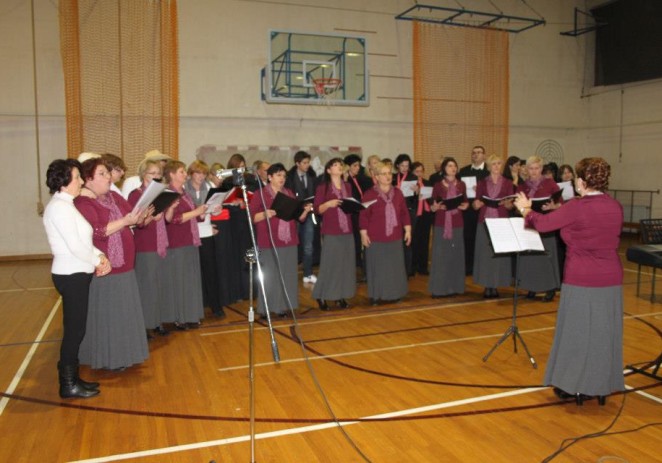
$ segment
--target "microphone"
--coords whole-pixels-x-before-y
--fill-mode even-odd
[[[215,174],[220,180],[237,175],[244,174],[242,173],[246,172],[246,168],[244,167],[239,167],[241,168],[229,169],[220,169],[215,172]]]

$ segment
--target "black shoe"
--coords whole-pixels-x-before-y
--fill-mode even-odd
[[[492,298],[499,298],[500,296],[497,289],[496,288],[492,288]]]
[[[60,398],[89,398],[97,395],[101,392],[95,388],[85,388],[79,379],[78,375],[79,365],[62,365],[58,363],[59,391]],[[95,383],[86,383],[91,384]]]
[[[199,322],[188,322],[190,323],[186,323],[187,328],[190,329],[198,329],[201,325],[201,323]]]
[[[286,312],[282,312],[275,315],[280,319],[283,319],[288,318],[289,314]]]
[[[150,330],[146,330],[146,335],[147,341],[151,341],[150,340],[154,339],[154,335],[153,337],[150,332],[148,331]]]
[[[568,393],[559,388],[555,387],[553,389],[554,394],[560,399],[564,400],[572,398],[575,398],[575,395],[573,394]]]
[[[226,314],[223,308],[221,308],[218,310],[213,312],[214,317],[219,318],[217,319],[222,319],[226,318]]]
[[[349,308],[349,305],[345,299],[341,299],[337,301],[337,306],[343,309],[345,309]]]
[[[494,289],[492,288],[485,288],[484,291],[483,297],[487,299],[495,297],[494,296]]]
[[[167,336],[171,333],[163,327],[164,326],[159,325],[152,331],[156,334],[160,336]]]
[[[606,403],[606,396],[598,396],[598,402],[600,406],[604,406]]]
[[[180,331],[184,331],[189,329],[188,325],[185,323],[175,322],[174,325],[176,329]]]
[[[429,271],[425,270],[421,270],[417,272],[421,275],[427,276],[429,275]]]
[[[575,395],[576,405],[578,406],[582,406],[585,400],[588,400],[592,398],[593,397],[584,394],[578,393],[576,394]]]
[[[526,296],[527,299],[535,299],[536,295],[537,294],[533,291],[528,291],[527,295]]]
[[[329,309],[328,305],[324,299],[317,299],[317,302],[320,310],[325,310],[323,311],[329,310]]]
[[[554,289],[546,292],[544,298],[543,296],[543,301],[546,302],[550,302],[554,299],[555,293]]]
[[[375,306],[377,306],[379,304],[378,299],[372,298],[370,298],[370,305]]]

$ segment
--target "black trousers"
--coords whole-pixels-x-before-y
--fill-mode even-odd
[[[219,294],[219,282],[217,270],[216,255],[216,249],[214,236],[201,238],[201,246],[198,248],[199,252],[201,267],[201,275],[203,300],[203,304],[211,309],[214,313],[219,312],[222,307]]]
[[[62,275],[52,274],[52,280],[56,289],[62,297],[63,315],[63,337],[60,350],[60,364],[65,366],[78,364],[78,355],[80,345],[85,335],[89,300],[89,289],[93,275],[86,273],[75,273],[70,275]]]

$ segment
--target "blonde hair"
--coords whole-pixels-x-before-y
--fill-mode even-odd
[[[141,180],[144,180],[144,175],[149,167],[150,166],[157,166],[160,172],[162,173],[162,168],[161,163],[159,160],[151,159],[143,159],[139,165],[138,168],[138,174]]]
[[[526,164],[528,166],[532,164],[539,164],[542,166],[544,163],[541,157],[536,155],[532,155],[534,156],[531,156],[527,159]]]
[[[493,164],[493,163],[498,161],[503,162],[503,158],[501,156],[494,154],[492,154],[487,158],[485,162],[489,165]]]
[[[196,160],[190,164],[188,168],[187,173],[190,177],[193,173],[202,173],[206,175],[210,172],[209,167],[204,161]]]

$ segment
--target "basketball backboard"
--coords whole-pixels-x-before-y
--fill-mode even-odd
[[[316,82],[331,79],[334,83],[338,78],[340,82],[337,86],[327,85],[325,97],[329,103],[337,105],[365,106],[369,105],[366,40],[362,37],[342,35],[325,35],[287,31],[270,30],[269,35],[269,63],[262,71],[262,99],[269,103],[318,104],[320,96],[315,88]]]

